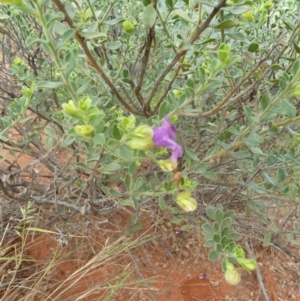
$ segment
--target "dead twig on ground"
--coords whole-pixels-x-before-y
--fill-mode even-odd
[[[262,291],[264,298],[266,301],[270,301],[270,298],[264,285],[263,279],[257,264],[256,269],[257,278],[259,283],[260,288]],[[254,253],[250,247],[247,241],[246,240],[245,245],[246,249],[249,255],[255,260],[256,258]]]

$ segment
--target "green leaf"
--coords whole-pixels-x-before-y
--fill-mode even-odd
[[[201,173],[202,176],[210,180],[216,181],[217,179],[218,181],[218,177],[216,173],[209,171],[204,171],[206,172]]]
[[[225,235],[226,236],[223,236],[221,240],[221,244],[223,248],[224,249],[225,249],[227,245],[232,241]]]
[[[124,22],[126,19],[122,17],[118,17],[116,18],[102,22],[105,24],[111,25],[115,25],[119,23]]]
[[[226,20],[214,26],[212,26],[213,28],[222,30],[231,28],[236,26],[238,24],[235,21],[231,20]]]
[[[205,171],[210,167],[210,163],[202,162],[204,163],[201,163],[195,167],[196,168],[192,171],[195,173],[200,173],[200,174]]]
[[[222,130],[216,139],[216,141],[225,141],[231,138],[232,134],[231,132],[227,130],[223,130],[223,132]]]
[[[248,47],[248,51],[252,53],[257,52],[259,48],[259,44],[257,43],[251,43]]]
[[[106,164],[102,164],[102,166],[98,169],[99,173],[106,174],[111,174],[115,172],[115,171],[120,169],[121,167],[118,163],[114,162]]]
[[[283,112],[281,113],[283,113],[289,117],[292,118],[296,116],[296,114],[297,110],[295,106],[288,101],[286,100],[282,100],[280,104],[280,108]]]
[[[240,15],[250,10],[251,8],[248,6],[229,6],[221,8],[221,10],[228,12],[235,15]]]
[[[214,7],[215,5],[215,4],[206,0],[198,0],[195,2],[200,3],[201,3],[211,7]]]
[[[230,152],[230,155],[235,158],[239,160],[244,159],[250,156],[250,153],[247,151],[240,151],[238,152]]]
[[[183,221],[181,218],[173,218],[171,221],[171,223],[178,225]]]
[[[233,231],[228,234],[227,235],[229,239],[236,241],[240,240],[242,237],[242,235],[234,231]]]
[[[124,199],[120,199],[118,200],[121,205],[125,206],[129,206],[135,209],[136,209],[136,205],[134,201],[132,199],[128,199],[122,200]]]
[[[51,127],[47,126],[45,129],[46,134],[54,139],[57,139],[57,136],[55,130]]]
[[[93,138],[93,142],[97,145],[103,145],[105,142],[105,135],[102,133],[98,133],[96,134],[95,134]]]
[[[214,229],[210,224],[206,223],[202,225],[202,228],[206,234],[207,235],[209,235],[213,236],[215,232]]]
[[[145,6],[149,6],[147,5],[151,4],[152,0],[143,0],[144,7]]]
[[[205,247],[214,247],[215,246],[215,242],[212,240],[206,240],[204,244]]]
[[[165,101],[160,105],[159,110],[159,119],[161,120],[169,113],[171,109],[171,104],[167,101]]]
[[[215,212],[215,221],[220,225],[223,219],[224,215],[223,210],[222,211],[219,207]]]
[[[142,18],[143,23],[146,28],[152,28],[154,26],[156,19],[156,14],[157,14],[155,9],[154,8],[152,4],[150,4],[144,9],[143,13]]]
[[[56,20],[55,20],[52,26],[52,31],[57,34],[61,36],[68,30],[68,27],[63,23]]]
[[[179,9],[175,10],[172,12],[188,22],[192,23],[196,25],[197,23],[192,20],[185,12]]]
[[[266,172],[264,171],[262,174],[265,179],[271,184],[275,186],[278,185],[278,182]]]
[[[133,161],[129,166],[128,170],[130,174],[134,174],[136,172],[137,166],[135,161]]]
[[[28,37],[25,42],[25,45],[28,47],[32,46],[34,44],[39,43],[46,44],[47,42],[47,40],[42,39],[38,38],[34,38]]]
[[[221,237],[227,236],[231,231],[229,226],[225,226],[225,227],[221,232]]]
[[[80,35],[83,37],[88,40],[91,39],[99,38],[100,39],[106,39],[107,37],[108,36],[104,33],[98,32],[92,32],[82,31],[81,30]]]
[[[64,46],[73,36],[75,32],[75,29],[71,28],[69,29],[68,30],[64,32],[63,36],[61,38],[60,42],[56,45],[56,49],[58,50]]]
[[[219,243],[221,241],[220,234],[219,236],[216,232],[216,234],[214,234],[213,239],[215,243]]]
[[[122,45],[123,44],[119,41],[113,41],[115,42],[111,42],[107,43],[107,49],[114,50],[115,50],[121,47]]]
[[[71,72],[72,72],[75,67],[76,63],[76,59],[74,55],[70,52],[71,53],[68,53],[64,59],[64,67],[66,71],[65,72],[65,73],[68,78]]]
[[[211,206],[207,206],[206,208],[206,212],[207,216],[213,220],[215,220],[215,208]]]
[[[225,215],[224,213],[223,219],[220,224],[219,226],[219,230],[222,232],[224,228],[231,226],[232,222],[232,218],[230,217],[225,216]]]
[[[268,247],[270,244],[272,236],[272,233],[268,233],[264,236],[263,243],[263,247]]]
[[[75,167],[81,169],[85,171],[88,171],[89,172],[93,170],[92,168],[81,162],[79,162],[75,164]]]
[[[76,92],[77,95],[79,95],[83,93],[86,89],[90,83],[91,81],[91,79],[89,78],[84,78],[84,79],[81,83],[80,87],[79,88]]]
[[[166,203],[165,202],[164,197],[160,196],[159,199],[159,206],[162,211],[166,209],[167,207]]]
[[[108,190],[108,194],[113,197],[115,198],[119,198],[122,197],[122,194],[119,192],[111,188],[109,189]]]
[[[165,0],[166,3],[169,8],[173,8],[173,0]]]
[[[239,32],[229,32],[225,34],[232,39],[237,40],[244,40],[245,38],[243,33]]]
[[[50,1],[48,0],[38,0],[38,3],[41,8],[47,3]]]
[[[75,139],[74,137],[68,136],[63,140],[61,147],[64,148],[68,147],[69,146],[74,143]]]
[[[248,122],[251,122],[252,120],[252,113],[249,107],[245,106],[243,106],[244,113],[246,118]]]
[[[133,157],[133,155],[131,149],[126,145],[121,145],[120,149],[120,153],[121,157],[127,161],[131,161]]]
[[[266,109],[271,101],[271,96],[269,92],[269,91],[268,89],[261,99],[260,103],[263,111]]]
[[[196,155],[193,150],[187,147],[185,149],[185,156],[193,160],[194,161],[199,161],[198,157]]]
[[[212,250],[210,251],[208,256],[209,260],[214,261],[215,261],[219,258],[219,254],[216,250]]]
[[[131,188],[132,184],[132,179],[130,174],[127,174],[125,177],[125,184],[127,191],[131,191],[132,187]]]
[[[51,150],[53,147],[54,142],[53,144],[53,138],[51,137],[47,137],[45,143],[48,150]]]
[[[36,87],[37,89],[41,88],[45,88],[56,89],[64,85],[64,83],[62,82],[57,82],[45,81],[41,81],[37,83]]]
[[[299,46],[295,43],[293,43],[295,50],[299,55],[300,53],[300,47],[297,47]]]
[[[10,19],[9,18],[11,17],[7,15],[0,15],[0,20]]]
[[[280,182],[284,181],[286,177],[286,175],[283,169],[279,169],[278,172],[278,177]]]
[[[213,80],[209,79],[200,89],[202,93],[204,93],[214,91],[223,85],[222,84],[222,83],[216,80]]]
[[[292,68],[292,72],[294,76],[297,76],[299,74],[300,70],[300,60],[298,60],[294,62]]]
[[[224,220],[227,218],[232,218],[233,219],[236,215],[236,214],[235,210],[229,210],[225,212],[224,215]]]

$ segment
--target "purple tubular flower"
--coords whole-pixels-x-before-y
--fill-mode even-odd
[[[171,125],[169,116],[165,116],[163,123],[160,127],[154,128],[153,129],[153,139],[155,146],[160,147],[165,147],[171,150],[172,151],[171,160],[177,162],[178,158],[182,156],[183,156],[183,150],[181,146],[175,142],[175,140],[177,132],[175,126]]]

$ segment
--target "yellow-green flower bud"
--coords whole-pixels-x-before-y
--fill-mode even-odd
[[[241,278],[234,265],[231,263],[227,261],[226,263],[225,280],[230,284],[234,285],[238,284],[241,280]]]
[[[159,160],[158,163],[162,170],[165,171],[173,171],[177,166],[177,162],[174,161],[170,159],[166,159],[168,160]]]
[[[248,10],[248,11],[242,14],[241,17],[245,19],[250,22],[254,22],[254,20],[255,22],[254,17],[252,13],[252,10]]]
[[[122,117],[121,120],[122,127],[128,132],[130,131],[134,128],[136,121],[135,116],[133,115],[128,116],[130,117]]]
[[[179,99],[180,97],[183,93],[183,91],[182,90],[174,89],[172,90],[174,91],[172,91],[176,98]]]
[[[182,191],[184,192],[179,193],[176,198],[176,202],[181,209],[185,210],[183,211],[190,212],[196,210],[197,206],[197,201],[193,198],[191,196],[191,192],[189,191]]]
[[[294,96],[299,97],[300,97],[300,84],[299,84],[295,87],[294,92]]]
[[[153,136],[153,131],[151,127],[147,125],[142,125],[138,127],[129,135],[130,140],[127,143],[131,149],[144,150],[148,150],[154,147],[154,143],[152,138]]]
[[[236,257],[237,258],[245,258],[245,253],[243,249],[240,245],[236,245],[234,248],[233,253],[232,251],[232,256]]]
[[[75,128],[76,133],[80,135],[81,136],[83,136],[89,138],[93,137],[95,130],[93,126],[91,125],[76,125]]]
[[[246,270],[250,272],[250,271],[254,271],[256,268],[256,262],[252,259],[240,258],[236,258],[236,259],[241,266]]]
[[[230,55],[229,57],[230,51],[230,46],[225,44],[221,44],[218,49],[217,53],[219,60],[223,63],[228,63],[230,60]]]
[[[15,58],[13,61],[13,65],[17,66],[21,66],[22,65],[22,61],[21,58]]]
[[[25,86],[22,87],[22,92],[24,96],[29,98],[30,97],[31,97],[33,93],[31,89]]]
[[[236,269],[232,270],[227,270],[225,273],[225,279],[229,284],[236,285],[241,281],[241,279],[240,275]]]
[[[219,50],[221,51],[218,51],[218,57],[220,61],[224,63],[228,63],[230,59],[230,58],[227,52],[223,50]]]
[[[1,3],[9,5],[22,5],[23,3],[23,1],[21,0],[0,0],[0,4]]]
[[[271,1],[267,1],[263,6],[263,8],[268,9],[269,9],[273,6],[273,2]]]
[[[88,97],[86,96],[82,98],[78,103],[79,107],[81,110],[86,111],[90,108],[92,100]]]
[[[124,21],[122,25],[123,25],[123,28],[125,32],[131,34],[133,32],[134,28],[134,24],[132,22],[128,21]]]
[[[62,106],[64,110],[68,115],[72,116],[76,116],[78,111],[80,110],[77,108],[72,100],[71,100],[67,103],[63,103]]]

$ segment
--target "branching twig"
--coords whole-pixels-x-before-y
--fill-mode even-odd
[[[270,301],[270,299],[264,285],[263,279],[258,267],[258,265],[257,264],[256,270],[257,278],[261,289],[263,293],[264,297],[266,301]],[[245,245],[246,249],[250,256],[251,257],[254,259],[255,259],[255,256],[249,245],[247,241],[246,240]]]
[[[70,28],[72,28],[76,30],[74,36],[76,40],[77,40],[85,54],[89,60],[91,65],[98,73],[109,87],[116,97],[120,102],[128,111],[141,116],[141,112],[140,112],[134,108],[131,107],[122,96],[119,92],[106,73],[98,63],[89,49],[83,37],[81,37],[79,33],[76,29],[73,24],[73,22],[65,8],[63,3],[59,0],[53,0],[53,2],[64,15],[65,19],[68,24]]]
[[[144,55],[142,59],[140,71],[139,76],[139,80],[137,85],[134,89],[134,92],[141,98],[140,92],[144,78],[146,72],[147,66],[149,59],[152,42],[153,40],[155,44],[155,23],[149,30],[146,40]],[[153,0],[152,3],[152,4],[155,10],[157,5],[157,0]],[[146,111],[147,115],[149,115],[149,112]],[[147,111],[147,108],[143,108],[146,109]]]
[[[176,79],[178,74],[181,67],[182,66],[178,65],[173,76],[168,85],[165,89],[165,90],[163,94],[158,101],[154,110],[154,114],[157,114],[161,103],[162,103],[165,97],[168,93],[172,87],[173,84],[175,80]]]
[[[172,61],[166,68],[163,72],[157,79],[154,84],[153,87],[146,100],[146,110],[149,110],[150,106],[150,104],[159,86],[166,76],[171,70],[178,62],[180,58],[186,54],[187,50],[182,50],[181,52],[180,50]],[[226,0],[221,0],[217,6],[215,6],[211,13],[207,18],[202,24],[202,25],[198,27],[191,37],[187,41],[191,44],[193,44],[205,29],[207,28],[211,21],[222,7],[226,5]]]

